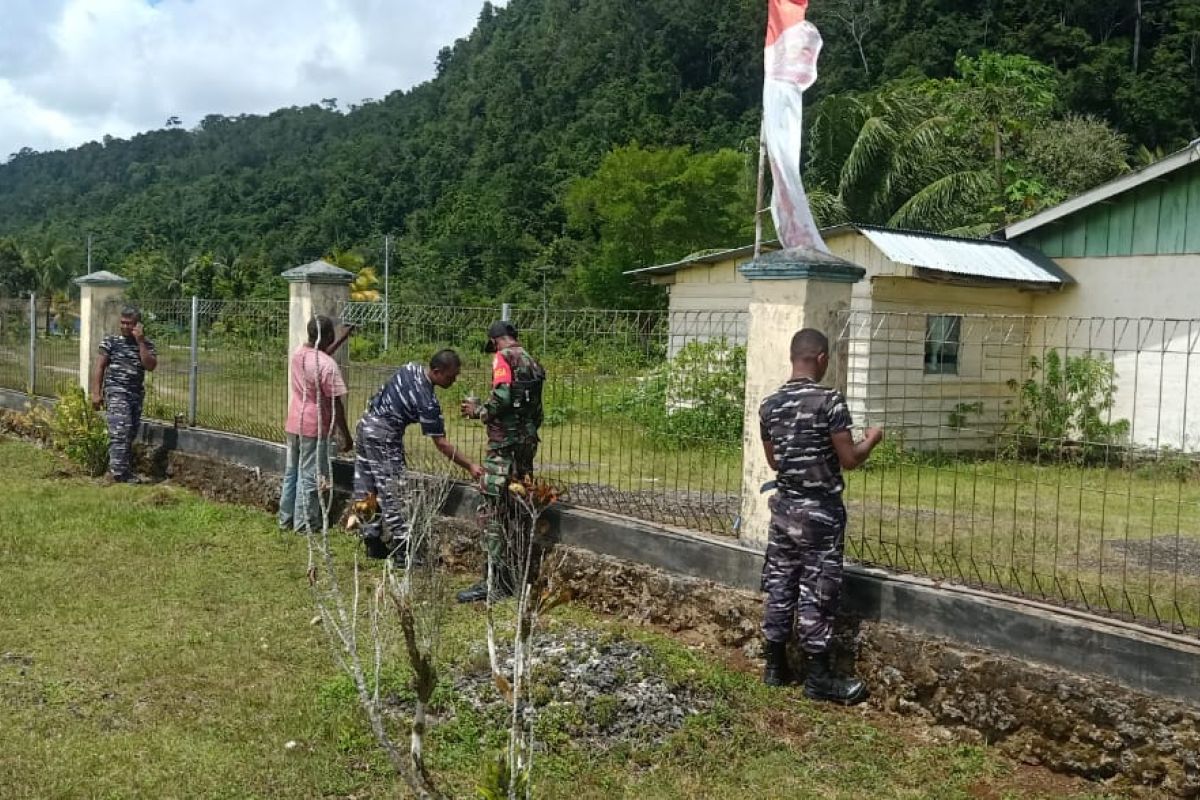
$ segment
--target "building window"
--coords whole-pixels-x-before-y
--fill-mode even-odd
[[[926,374],[958,374],[958,366],[961,337],[961,316],[949,315],[931,315],[926,318],[926,328],[924,362],[924,370]]]

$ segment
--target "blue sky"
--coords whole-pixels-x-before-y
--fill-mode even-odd
[[[307,104],[336,96],[342,107],[411,86],[432,77],[436,52],[472,30],[483,0],[0,0],[5,9],[0,19],[0,162],[24,146],[41,151],[74,146],[109,135],[122,137],[161,126],[174,115],[190,128],[207,114],[264,113],[283,106]]]

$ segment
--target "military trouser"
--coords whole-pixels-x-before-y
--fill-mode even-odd
[[[480,526],[483,532],[483,548],[498,569],[498,577],[512,588],[513,575],[521,572],[526,552],[517,552],[520,539],[514,535],[514,527],[523,524],[520,508],[513,499],[508,489],[510,481],[522,479],[533,474],[533,463],[538,443],[534,442],[489,448],[482,464],[484,474],[478,513]]]
[[[109,471],[115,479],[126,479],[133,475],[133,444],[140,427],[143,398],[122,390],[110,389],[105,392],[105,404],[109,438]]]
[[[355,438],[354,501],[361,501],[374,494],[379,507],[379,513],[361,528],[361,536],[365,539],[379,539],[390,551],[407,545],[408,531],[405,512],[405,483],[406,463],[403,435],[369,417],[364,417],[358,424]]]
[[[777,495],[770,500],[771,518],[763,577],[763,589],[767,594],[763,627],[764,637],[773,642],[787,641],[795,628],[800,647],[807,653],[818,654],[827,650],[831,640],[843,577],[843,559],[846,512],[840,497],[820,496],[801,498]]]

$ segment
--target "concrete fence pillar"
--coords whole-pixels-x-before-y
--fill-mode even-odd
[[[317,315],[325,315],[336,321],[345,302],[349,300],[349,286],[355,279],[355,275],[324,260],[320,260],[282,272],[282,277],[289,282],[289,325],[288,348],[290,372],[290,354],[298,347],[307,342],[307,326],[310,319]],[[348,358],[349,347],[342,347],[334,357],[344,366]]]
[[[863,278],[866,270],[832,255],[809,249],[791,249],[766,254],[740,267],[740,271],[751,283],[744,420],[742,498],[739,537],[748,543],[765,546],[770,515],[768,504],[770,494],[760,493],[760,486],[776,477],[767,464],[761,441],[758,411],[761,401],[785,382],[790,374],[790,341],[796,331],[808,327],[820,329],[835,343],[840,315],[850,307],[852,285]],[[844,369],[836,347],[831,347],[831,364],[824,383],[836,385]]]
[[[131,283],[127,279],[108,271],[97,271],[73,280],[80,289],[79,383],[85,393],[89,391],[92,370],[98,355],[98,347],[105,336],[119,331],[120,311],[126,287]]]

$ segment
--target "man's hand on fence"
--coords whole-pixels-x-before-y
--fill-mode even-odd
[[[469,465],[468,471],[472,479],[477,481],[482,479],[484,477],[485,473],[484,469],[478,464],[473,463]]]

